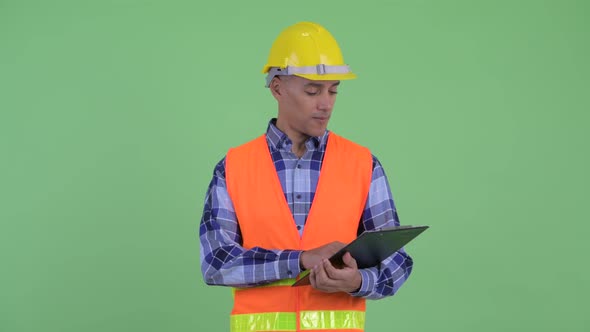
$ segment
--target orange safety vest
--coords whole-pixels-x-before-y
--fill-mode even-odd
[[[372,173],[372,158],[369,150],[330,132],[315,196],[306,221],[306,226],[301,238],[297,229],[270,155],[265,135],[236,148],[230,149],[226,157],[226,180],[228,192],[233,202],[242,235],[244,248],[309,250],[334,241],[348,243],[356,238],[359,224],[368,194]],[[327,293],[316,290],[309,286],[289,287],[296,279],[287,279],[259,287],[236,289],[230,324],[232,332],[261,331],[363,331],[365,319],[365,300],[343,292]]]

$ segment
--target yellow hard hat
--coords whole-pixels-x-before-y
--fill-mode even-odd
[[[313,80],[344,80],[357,78],[344,62],[339,46],[330,32],[320,25],[312,22],[299,22],[283,30],[274,42],[271,48],[267,63],[261,72],[267,73],[266,86],[268,87],[273,77],[280,75],[294,75]]]

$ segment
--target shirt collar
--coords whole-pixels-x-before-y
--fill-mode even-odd
[[[266,134],[267,141],[270,147],[279,150],[283,150],[292,151],[292,142],[286,134],[279,129],[276,125],[276,118],[274,118],[269,121]],[[305,143],[307,150],[310,151],[316,150],[325,151],[326,146],[328,138],[329,132],[327,129],[322,136],[314,137],[310,137]]]

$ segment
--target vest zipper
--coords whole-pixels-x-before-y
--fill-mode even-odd
[[[300,299],[300,292],[299,287],[295,287],[296,289],[296,330],[297,332],[301,331],[300,326]],[[299,249],[303,251],[303,234],[299,236]],[[308,286],[304,286],[302,287],[306,287]],[[305,228],[304,231],[305,233]]]

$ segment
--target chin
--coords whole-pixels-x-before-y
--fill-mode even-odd
[[[308,136],[317,137],[324,135],[325,131],[326,133],[327,128],[325,128],[321,130],[313,130],[308,133]]]

